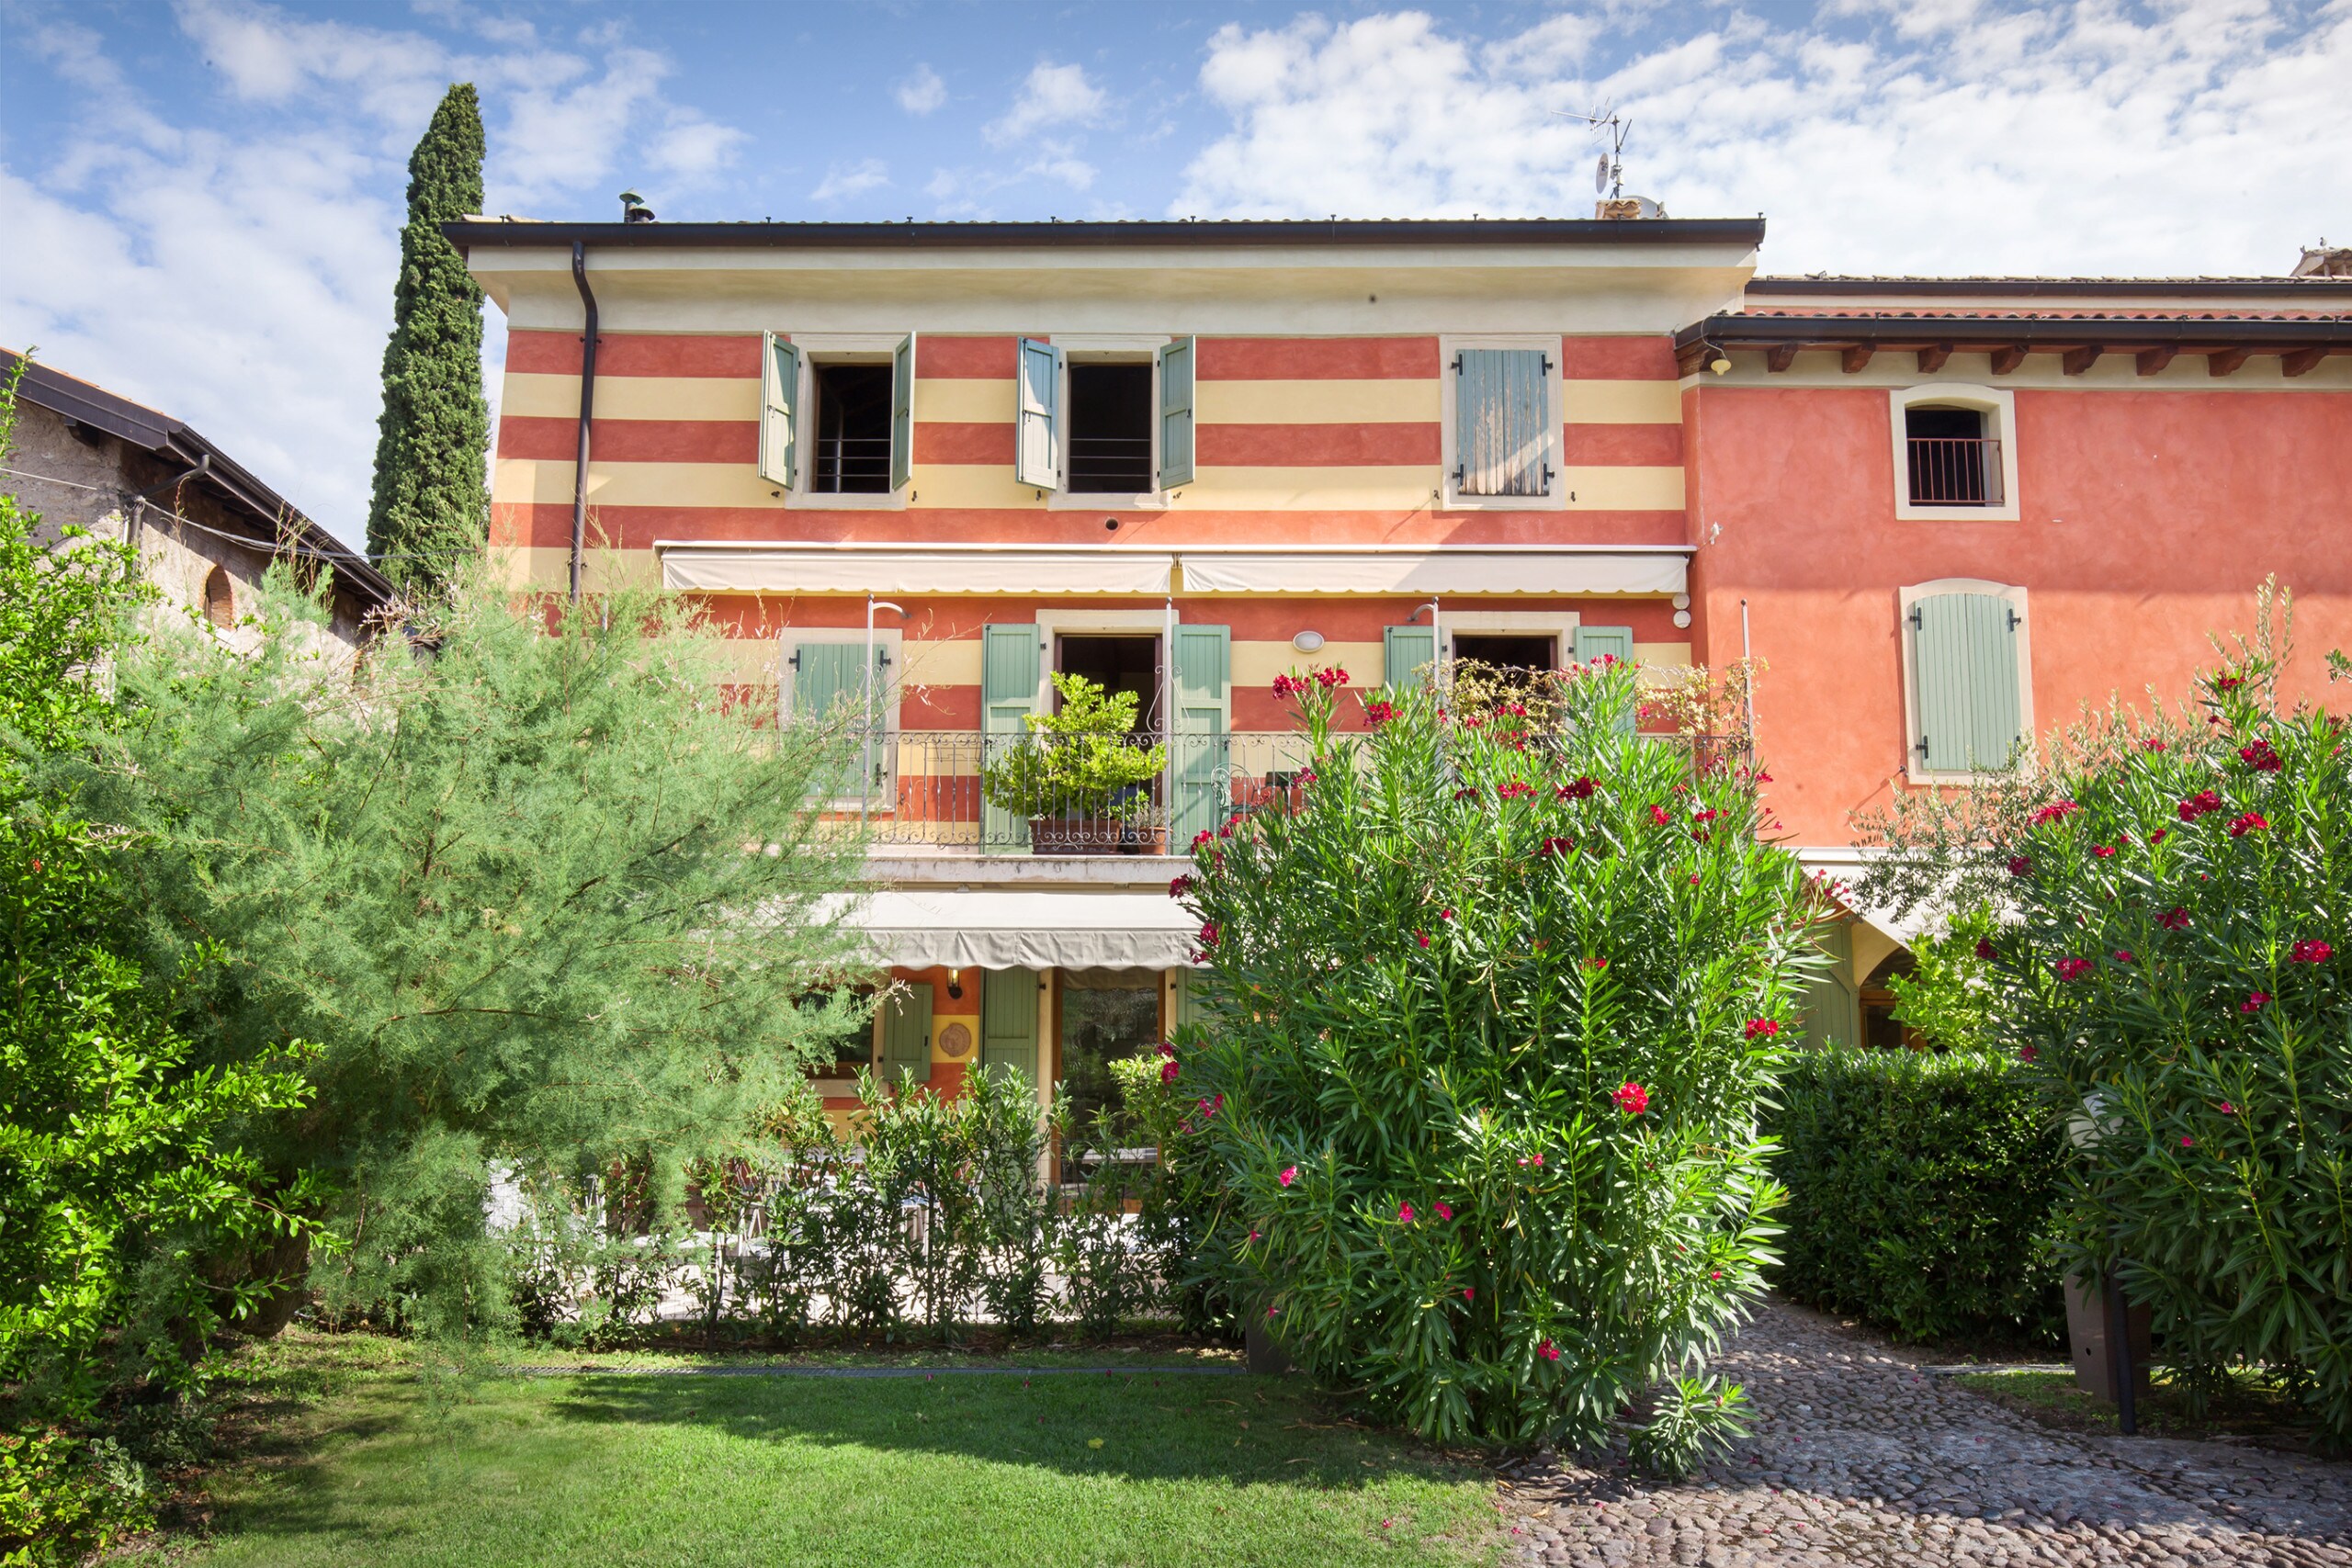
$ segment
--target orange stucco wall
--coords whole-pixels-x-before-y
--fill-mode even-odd
[[[1889,393],[1883,388],[1713,385],[1685,392],[1686,477],[1693,540],[1694,658],[1717,664],[1741,653],[1740,600],[1747,601],[1754,652],[1770,663],[1758,699],[1758,751],[1775,777],[1771,802],[1798,844],[1848,843],[1851,811],[1883,802],[1906,753],[1897,590],[1942,578],[1980,578],[2028,590],[2034,722],[2042,735],[2112,693],[2137,701],[2151,683],[2171,699],[2211,656],[2206,634],[2250,627],[2255,588],[2271,572],[2295,594],[2297,647],[2286,690],[2315,698],[2325,690],[2324,649],[2352,643],[2352,391],[2309,389],[2017,389],[2015,399],[2018,521],[1897,521]]]

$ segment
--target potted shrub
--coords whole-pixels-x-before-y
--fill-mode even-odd
[[[1165,852],[1166,825],[1151,822],[1150,782],[1165,771],[1168,756],[1165,745],[1144,745],[1133,732],[1138,700],[1132,692],[1114,695],[1083,676],[1057,673],[1052,678],[1062,703],[1057,713],[1026,716],[1028,733],[983,761],[982,791],[989,804],[1030,819],[1033,849],[1037,853],[1091,854]]]

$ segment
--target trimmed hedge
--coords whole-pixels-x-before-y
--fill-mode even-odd
[[[2064,1328],[2060,1270],[2052,1245],[2064,1158],[2064,1133],[2042,1094],[2007,1055],[1836,1049],[1799,1053],[1785,1070],[1772,1130],[1782,1144],[1774,1174],[1790,1190],[1779,1290],[1796,1301],[1862,1318],[1905,1341],[2016,1337],[2060,1343]]]

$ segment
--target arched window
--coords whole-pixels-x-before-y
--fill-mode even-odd
[[[232,581],[222,566],[215,564],[207,574],[203,588],[203,601],[205,615],[213,626],[225,628],[232,626],[237,617]]]
[[[1929,380],[1891,391],[1897,518],[1911,520],[2017,520],[2019,515],[2013,394],[2005,389]]]

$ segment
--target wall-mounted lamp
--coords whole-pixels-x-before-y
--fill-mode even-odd
[[[1709,345],[1712,351],[1712,357],[1707,361],[1706,367],[1713,373],[1718,376],[1725,375],[1732,367],[1732,363],[1725,352],[1719,347]]]
[[[1322,633],[1310,629],[1306,629],[1295,633],[1292,640],[1294,648],[1300,652],[1311,654],[1322,649],[1327,642]]]
[[[961,979],[961,968],[951,968],[948,978],[947,994],[950,998],[960,999],[963,996],[963,987]]]

